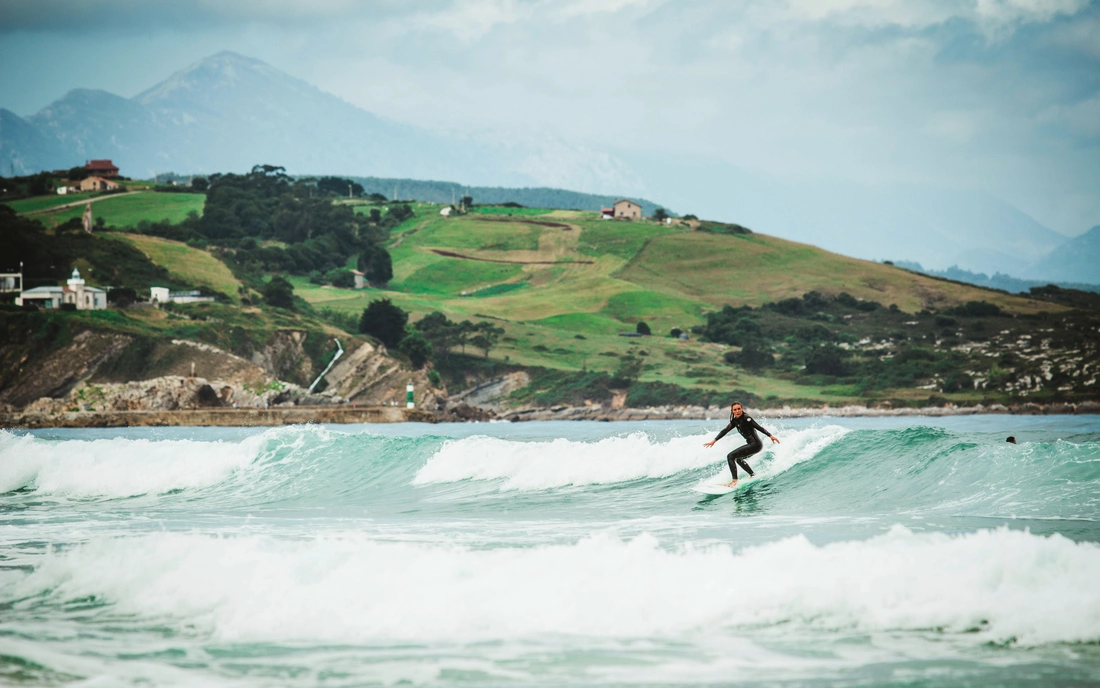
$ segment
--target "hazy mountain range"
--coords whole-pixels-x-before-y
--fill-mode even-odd
[[[257,60],[225,51],[198,62],[132,98],[89,89],[76,89],[26,119],[0,108],[0,172],[21,174],[77,166],[92,158],[111,158],[128,177],[145,178],[161,172],[200,173],[247,170],[256,163],[283,164],[292,174],[336,174],[360,177],[456,180],[442,185],[490,187],[560,187],[600,196],[646,197],[676,212],[743,224],[753,229],[858,257],[917,261],[928,268],[942,270],[954,265],[969,270],[1067,282],[1100,283],[1100,240],[1079,237],[1071,242],[1001,199],[978,192],[877,186],[770,175],[706,158],[616,150],[613,142],[601,148],[548,139],[523,141],[492,135],[429,131],[378,117]]]

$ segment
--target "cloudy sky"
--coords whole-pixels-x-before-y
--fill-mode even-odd
[[[225,49],[258,58],[363,108],[396,120],[435,128],[561,139],[629,154],[690,155],[789,179],[823,179],[871,185],[910,185],[984,191],[1010,202],[1057,231],[1073,236],[1100,222],[1100,0],[488,0],[407,2],[340,0],[175,0],[167,4],[142,0],[0,1],[0,106],[29,116],[73,87],[101,88],[124,96],[134,96],[185,65]]]

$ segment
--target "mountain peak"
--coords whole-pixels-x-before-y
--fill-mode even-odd
[[[273,82],[293,83],[299,86],[308,85],[260,60],[229,51],[223,51],[207,57],[173,74],[163,81],[136,96],[133,100],[144,105],[158,106],[215,94],[229,90],[238,90],[243,86],[250,85],[269,84]]]

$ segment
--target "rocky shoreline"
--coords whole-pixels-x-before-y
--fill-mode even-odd
[[[779,408],[747,408],[754,415],[773,418],[926,416],[933,417],[998,414],[1035,415],[1084,414],[1100,414],[1100,402],[1087,401],[1076,404],[1042,404],[1028,403],[1010,406],[996,404],[985,406],[958,407],[954,406],[913,408],[872,408],[859,405],[835,407],[795,408],[787,406]],[[712,407],[661,407],[608,409],[600,407],[570,407],[561,406],[550,408],[531,408],[510,410],[494,417],[509,421],[570,420],[622,421],[631,420],[676,420],[681,419],[710,420],[728,417],[728,409]]]
[[[55,413],[19,412],[0,413],[0,428],[40,429],[49,428],[95,428],[145,426],[275,426],[312,423],[479,422],[518,422],[559,420],[582,421],[701,420],[725,419],[728,411],[723,408],[683,407],[628,408],[612,409],[596,406],[577,407],[523,408],[499,412],[462,404],[436,412],[392,406],[334,404],[315,406],[284,406],[268,408],[228,408],[152,410],[75,411]],[[934,417],[998,414],[1043,415],[1100,413],[1100,402],[1087,401],[1077,404],[1025,404],[1013,406],[998,405],[965,407],[938,407],[887,409],[852,406],[815,408],[749,408],[749,412],[766,418],[923,416]]]

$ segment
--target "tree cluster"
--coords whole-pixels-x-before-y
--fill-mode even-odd
[[[359,322],[359,331],[377,339],[390,348],[404,353],[410,360],[415,368],[420,368],[434,357],[448,363],[453,348],[459,347],[464,354],[467,344],[482,351],[486,359],[505,331],[485,321],[473,323],[468,319],[456,324],[439,311],[428,314],[410,326],[408,313],[387,299],[380,299],[371,302],[363,312]]]
[[[392,277],[392,263],[384,245],[391,229],[414,214],[406,204],[390,207],[384,215],[376,208],[367,216],[356,213],[350,206],[332,203],[333,192],[342,186],[345,194],[349,180],[332,177],[293,180],[280,166],[257,165],[247,174],[215,174],[208,177],[204,211],[201,217],[194,213],[179,225],[143,222],[136,227],[140,232],[201,245],[214,245],[222,248],[221,256],[246,272],[255,274],[275,272],[306,276],[316,271],[323,275],[344,267],[350,257],[357,257],[360,268],[372,284],[385,285]]]

